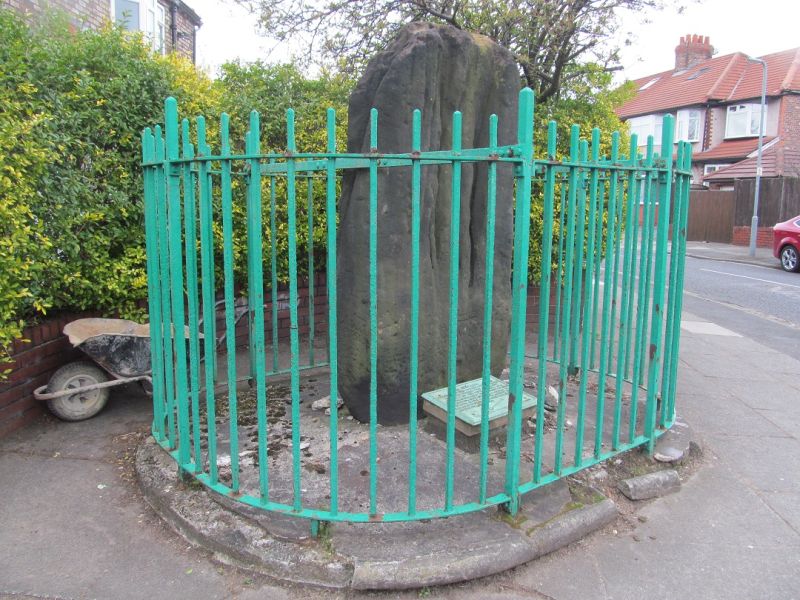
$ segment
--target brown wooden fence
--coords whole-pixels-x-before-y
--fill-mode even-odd
[[[690,199],[687,230],[687,240],[696,241],[731,243],[732,239],[735,207],[735,191],[705,191],[695,190],[690,193]]]
[[[758,214],[760,227],[771,227],[775,224],[789,219],[800,213],[800,178],[792,177],[777,177],[773,178],[763,178],[761,182],[759,208]],[[734,226],[750,226],[752,217],[755,186],[755,179],[741,179],[735,181],[735,199]]]

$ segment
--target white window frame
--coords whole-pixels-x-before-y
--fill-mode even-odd
[[[760,114],[761,107],[760,103],[744,103],[740,104],[735,104],[727,106],[726,113],[725,139],[733,139],[751,137],[755,137],[759,135]],[[744,114],[744,118],[749,126],[744,133],[735,133],[731,131],[731,126],[732,122],[731,115],[734,114],[739,115]],[[765,104],[764,111],[764,126],[766,129],[767,113],[767,107]]]
[[[642,147],[647,145],[648,136],[652,135],[654,139],[654,144],[658,146],[661,142],[661,135],[663,124],[663,114],[653,114],[630,118],[627,122],[631,133],[637,133],[637,146]]]
[[[698,108],[690,108],[678,110],[676,120],[677,124],[676,141],[700,142],[702,127],[702,111]],[[691,125],[693,120],[697,121],[693,136],[691,136]]]
[[[715,164],[708,164],[704,165],[703,171],[703,175],[706,176],[719,170],[726,167],[730,166],[731,163],[719,163]]]
[[[164,8],[158,0],[130,0],[139,6],[138,22],[140,27],[136,30],[142,32],[154,51],[161,54],[165,54],[166,48],[165,40],[166,24],[166,14]],[[117,0],[110,0],[110,14],[112,22],[116,22],[116,4]]]

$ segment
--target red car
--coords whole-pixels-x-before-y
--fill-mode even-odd
[[[793,272],[800,271],[800,215],[781,223],[776,224],[773,228],[773,253],[775,257],[780,259],[782,268],[786,271]]]

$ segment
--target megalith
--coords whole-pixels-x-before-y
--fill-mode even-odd
[[[414,23],[403,28],[393,43],[370,62],[349,100],[348,153],[370,153],[370,109],[379,110],[378,149],[379,153],[406,153],[411,151],[413,109],[422,111],[422,151],[452,148],[452,113],[457,110],[462,112],[462,148],[488,147],[490,114],[497,114],[499,145],[516,143],[516,111],[521,80],[512,54],[487,38],[448,26]],[[410,403],[411,211],[411,167],[380,168],[378,186],[377,312],[378,316],[377,418],[381,424],[407,423]],[[369,263],[369,170],[346,170],[342,184],[338,241],[338,369],[340,394],[352,415],[363,422],[369,420],[370,360]],[[418,392],[422,393],[447,385],[450,240],[452,176],[451,166],[426,166],[422,167],[421,204]],[[477,164],[466,163],[462,166],[460,215],[457,379],[459,383],[481,376],[486,248],[487,170],[486,162]],[[511,312],[511,264],[513,240],[513,175],[510,165],[500,164],[497,177],[492,340],[492,372],[497,374],[504,368],[508,349]]]

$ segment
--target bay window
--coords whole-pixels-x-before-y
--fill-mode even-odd
[[[758,135],[760,123],[761,105],[757,103],[731,105],[727,107],[725,138],[753,137]],[[766,105],[764,112],[766,125]]]

